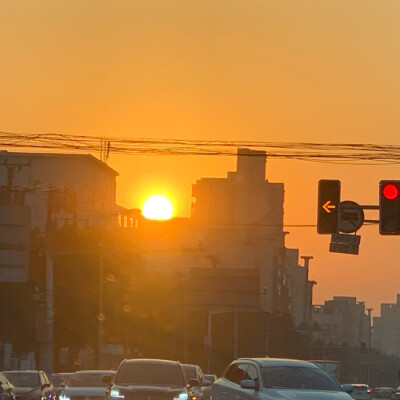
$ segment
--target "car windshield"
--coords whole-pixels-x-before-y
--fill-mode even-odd
[[[185,377],[187,383],[189,383],[190,379],[197,379],[196,371],[196,367],[195,366],[187,365],[183,365],[183,369]]]
[[[127,363],[121,365],[117,373],[115,380],[115,384],[132,384],[155,385],[181,386],[185,386],[185,384],[182,369],[177,365],[166,364],[146,363],[141,364],[139,363]]]
[[[52,374],[51,377],[51,381],[54,385],[58,385],[62,383],[64,383],[63,377],[58,374]]]
[[[270,366],[268,367],[261,367],[261,373],[263,386],[267,388],[294,389],[307,389],[316,390],[339,391],[342,389],[340,387],[335,381],[327,372],[319,368],[292,366],[276,366],[274,367]]]
[[[106,383],[102,382],[103,377],[107,375],[106,373],[97,373],[99,374],[91,373],[74,373],[68,380],[68,386],[73,387],[107,387],[109,383]]]
[[[35,372],[9,372],[5,371],[4,374],[7,378],[14,386],[19,387],[35,387],[40,386],[39,374]]]

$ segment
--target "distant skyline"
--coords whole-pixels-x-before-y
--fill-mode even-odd
[[[397,0],[303,0],[189,0],[167,1],[111,0],[3,0],[0,4],[0,46],[2,50],[0,110],[0,130],[14,132],[45,132],[113,136],[297,142],[400,144],[399,110],[399,80],[400,6]],[[314,289],[315,304],[339,295],[355,296],[378,315],[381,302],[395,303],[400,284],[400,237],[381,237],[376,226],[364,226],[361,230],[360,256],[329,253],[329,236],[317,235],[315,228],[290,227],[286,240],[287,247],[300,248],[300,255],[312,255],[310,278],[318,282]],[[165,156],[117,156],[112,150],[107,164],[119,172],[117,192],[119,204],[129,208],[141,208],[145,199],[153,194],[166,194],[174,204],[177,216],[190,216],[191,185],[203,177],[223,177],[235,168],[235,157]],[[353,166],[267,158],[266,177],[270,182],[283,182],[285,186],[285,225],[308,225],[316,223],[317,181],[323,178],[340,179],[342,183],[342,198],[364,204],[378,204],[378,184],[381,179],[400,179],[400,166]]]

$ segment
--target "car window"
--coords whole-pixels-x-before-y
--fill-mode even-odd
[[[198,378],[200,383],[202,383],[204,380],[204,376],[202,371],[200,367],[198,367]]]
[[[248,365],[247,373],[249,377],[249,379],[253,379],[254,380],[258,378],[257,369],[252,365]]]
[[[68,382],[68,386],[75,387],[107,387],[109,383],[104,383],[102,380],[105,375],[108,375],[105,373],[74,373],[70,378]]]
[[[264,387],[269,388],[296,389],[328,390],[335,391],[341,391],[340,387],[332,377],[324,370],[320,368],[303,367],[295,366],[270,366],[261,368],[262,382]]]
[[[254,379],[248,374],[248,369],[250,365],[246,363],[236,363],[231,365],[228,369],[225,374],[225,378],[233,382],[233,383],[240,384],[241,380],[245,380]]]
[[[187,385],[189,383],[190,379],[198,379],[197,372],[197,368],[193,365],[184,364],[182,367],[183,367],[183,369]]]
[[[129,384],[162,385],[185,386],[184,375],[181,367],[177,364],[137,363],[126,363],[119,366],[115,380],[115,384]]]
[[[7,370],[4,374],[14,386],[19,387],[36,387],[41,385],[39,375],[37,372],[8,372]]]

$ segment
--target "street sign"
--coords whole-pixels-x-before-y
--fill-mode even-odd
[[[340,180],[320,180],[318,184],[318,209],[317,232],[320,234],[336,233],[338,229],[338,210],[340,199]]]
[[[359,230],[363,224],[364,220],[364,212],[361,206],[357,203],[353,201],[342,201],[339,205],[339,217],[338,228],[339,232],[347,233],[351,233],[355,232]]]
[[[359,248],[361,236],[357,235],[353,235],[337,233],[333,233],[331,237],[331,241],[329,251],[332,252],[350,254],[355,254],[355,255],[359,254]]]

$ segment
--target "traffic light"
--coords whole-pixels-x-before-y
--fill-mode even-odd
[[[340,180],[320,180],[318,186],[318,209],[317,232],[320,234],[330,234],[338,232],[338,215],[340,199]]]
[[[380,181],[379,192],[379,231],[381,235],[400,235],[400,180],[384,180]]]

